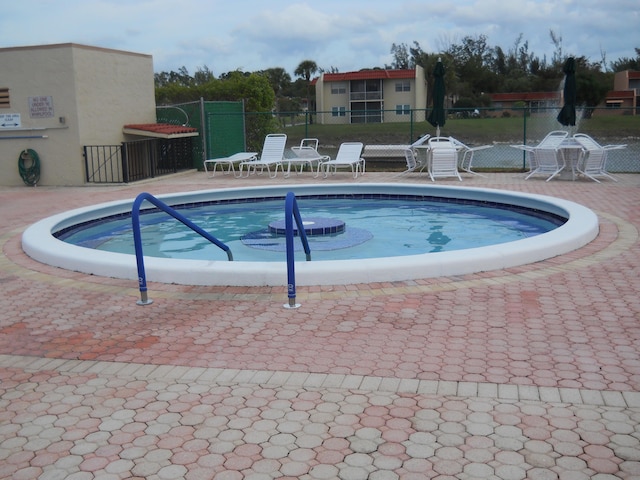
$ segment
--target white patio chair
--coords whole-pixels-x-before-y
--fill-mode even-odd
[[[608,152],[610,150],[626,148],[626,145],[610,145],[602,146],[591,137],[585,134],[575,134],[573,138],[577,142],[582,146],[583,150],[582,157],[578,163],[577,168],[578,173],[582,174],[598,183],[600,183],[596,177],[605,177],[615,181],[618,180],[606,171],[606,167]]]
[[[493,145],[486,145],[471,147],[456,139],[450,136],[451,141],[455,145],[459,152],[460,165],[460,169],[468,173],[479,176],[484,177],[485,176],[472,170],[472,165],[474,157],[475,152],[493,147]]]
[[[458,171],[458,152],[454,144],[449,137],[433,137],[429,139],[429,145],[430,149],[429,153],[428,170],[429,175],[432,181],[435,181],[435,178],[456,177],[461,181],[463,180]]]
[[[511,147],[526,151],[527,153],[527,158],[529,162],[529,171],[526,178],[527,178],[537,169],[538,165],[535,153],[538,148],[550,148],[557,149],[568,136],[568,132],[561,130],[556,130],[548,133],[539,144],[534,146],[530,145],[511,145]]]
[[[327,178],[329,173],[335,174],[338,168],[350,168],[355,179],[359,173],[364,174],[365,172],[365,159],[361,157],[363,147],[363,143],[359,142],[346,142],[341,144],[338,151],[335,159],[326,161],[320,164],[320,168],[323,170],[325,179]]]
[[[548,175],[547,181],[549,181],[561,172],[565,168],[566,164],[563,156],[557,148],[546,147],[544,148],[537,148],[532,152],[533,158],[535,158],[535,167],[524,179],[528,179],[534,175]]]
[[[292,166],[299,175],[303,170],[305,165],[308,165],[312,173],[314,173],[317,177],[319,172],[319,167],[321,163],[330,159],[329,155],[322,155],[317,151],[318,145],[318,139],[312,138],[303,138],[299,146],[290,147],[293,155],[286,158],[288,165],[285,177],[289,177]]]
[[[284,156],[284,152],[287,138],[287,134],[268,134],[265,139],[260,157],[254,160],[244,161],[240,163],[240,177],[244,176],[244,170],[246,167],[246,176],[248,177],[251,173],[260,174],[266,169],[270,178],[276,178],[279,167],[284,172],[283,162]],[[274,173],[271,172],[271,167],[274,167]]]
[[[220,171],[227,175],[232,173],[236,176],[235,166],[240,164],[240,163],[257,159],[257,152],[239,152],[229,156],[204,160],[204,167],[205,173],[211,172],[210,177],[214,177],[218,166],[220,167]],[[212,166],[212,170],[208,169]],[[227,166],[225,171],[225,165]]]
[[[405,148],[404,153],[406,164],[406,169],[395,176],[403,176],[416,170],[419,165],[417,161],[416,153],[410,148]]]

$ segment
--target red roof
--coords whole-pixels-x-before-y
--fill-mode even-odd
[[[123,127],[123,133],[164,138],[177,138],[191,136],[197,136],[198,132],[197,128],[177,125],[158,123],[153,124],[130,124]]]
[[[323,76],[323,81],[328,82],[376,79],[414,79],[416,75],[415,69],[393,69],[389,70],[381,69],[370,69],[361,71],[338,73],[325,73]]]
[[[633,90],[623,90],[621,91],[611,91],[607,92],[606,97],[608,99],[614,98],[619,99],[625,99],[623,98],[632,99],[635,97],[635,91]]]

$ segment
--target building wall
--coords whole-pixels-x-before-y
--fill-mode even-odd
[[[129,123],[155,123],[155,107],[152,56],[72,44],[52,45],[0,49],[0,88],[9,88],[10,104],[9,108],[0,108],[0,115],[19,114],[21,125],[16,128],[0,127],[0,184],[13,186],[24,185],[18,170],[18,157],[25,148],[37,151],[41,164],[40,185],[84,185],[85,171],[82,147],[86,145],[120,144],[124,139],[122,126]],[[30,107],[30,98],[34,106],[34,100],[41,100],[42,108]]]
[[[384,80],[383,85],[384,109],[385,109],[384,118],[385,122],[407,122],[411,120],[411,115],[396,115],[395,111],[397,105],[410,105],[410,109],[420,109],[414,113],[413,121],[425,121],[426,98],[426,81],[423,68],[416,65],[416,74],[415,79],[409,79],[410,87],[410,91],[406,92],[396,92],[396,83],[401,83],[405,80],[392,79]]]
[[[613,91],[620,91],[629,89],[629,69],[624,71],[616,72],[614,76],[614,80]]]
[[[345,110],[349,111],[349,86],[348,82],[344,82],[346,86],[346,93],[338,95],[331,92],[332,88],[332,82],[324,82],[324,74],[322,74],[316,83],[316,100],[317,120],[320,124],[341,123],[348,123],[347,117],[343,118],[337,117],[333,117],[331,113],[332,108],[337,107],[344,107]]]

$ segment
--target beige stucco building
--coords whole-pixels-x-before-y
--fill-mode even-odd
[[[0,185],[24,185],[19,172],[18,163],[21,152],[28,148],[36,152],[40,161],[40,177],[37,185],[84,185],[86,180],[83,150],[84,145],[117,145],[126,139],[123,130],[123,125],[154,123],[156,119],[152,57],[148,55],[68,43],[52,45],[4,48],[0,50]]]
[[[318,123],[329,124],[404,122],[414,121],[424,121],[427,97],[427,84],[423,68],[417,65],[415,69],[401,69],[393,70],[377,69],[340,73],[324,73],[314,81],[316,94],[316,115]]]

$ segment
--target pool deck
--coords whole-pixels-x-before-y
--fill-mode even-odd
[[[73,187],[0,187],[0,430],[0,478],[25,479],[370,479],[640,479],[640,175],[618,175],[619,183],[531,179],[515,173],[488,174],[486,178],[464,175],[464,182],[439,180],[436,185],[475,186],[557,196],[586,205],[599,214],[600,234],[592,243],[567,255],[521,267],[469,275],[402,282],[297,288],[298,309],[286,309],[287,287],[199,287],[149,283],[151,305],[137,306],[139,295],[136,282],[89,276],[39,264],[22,253],[19,236],[30,223],[55,213],[100,202],[131,198],[144,191],[154,194],[253,185],[356,182],[430,183],[428,176],[369,173],[354,180],[346,171],[324,180],[304,174],[287,179],[210,177],[203,172],[190,172],[131,185]]]

